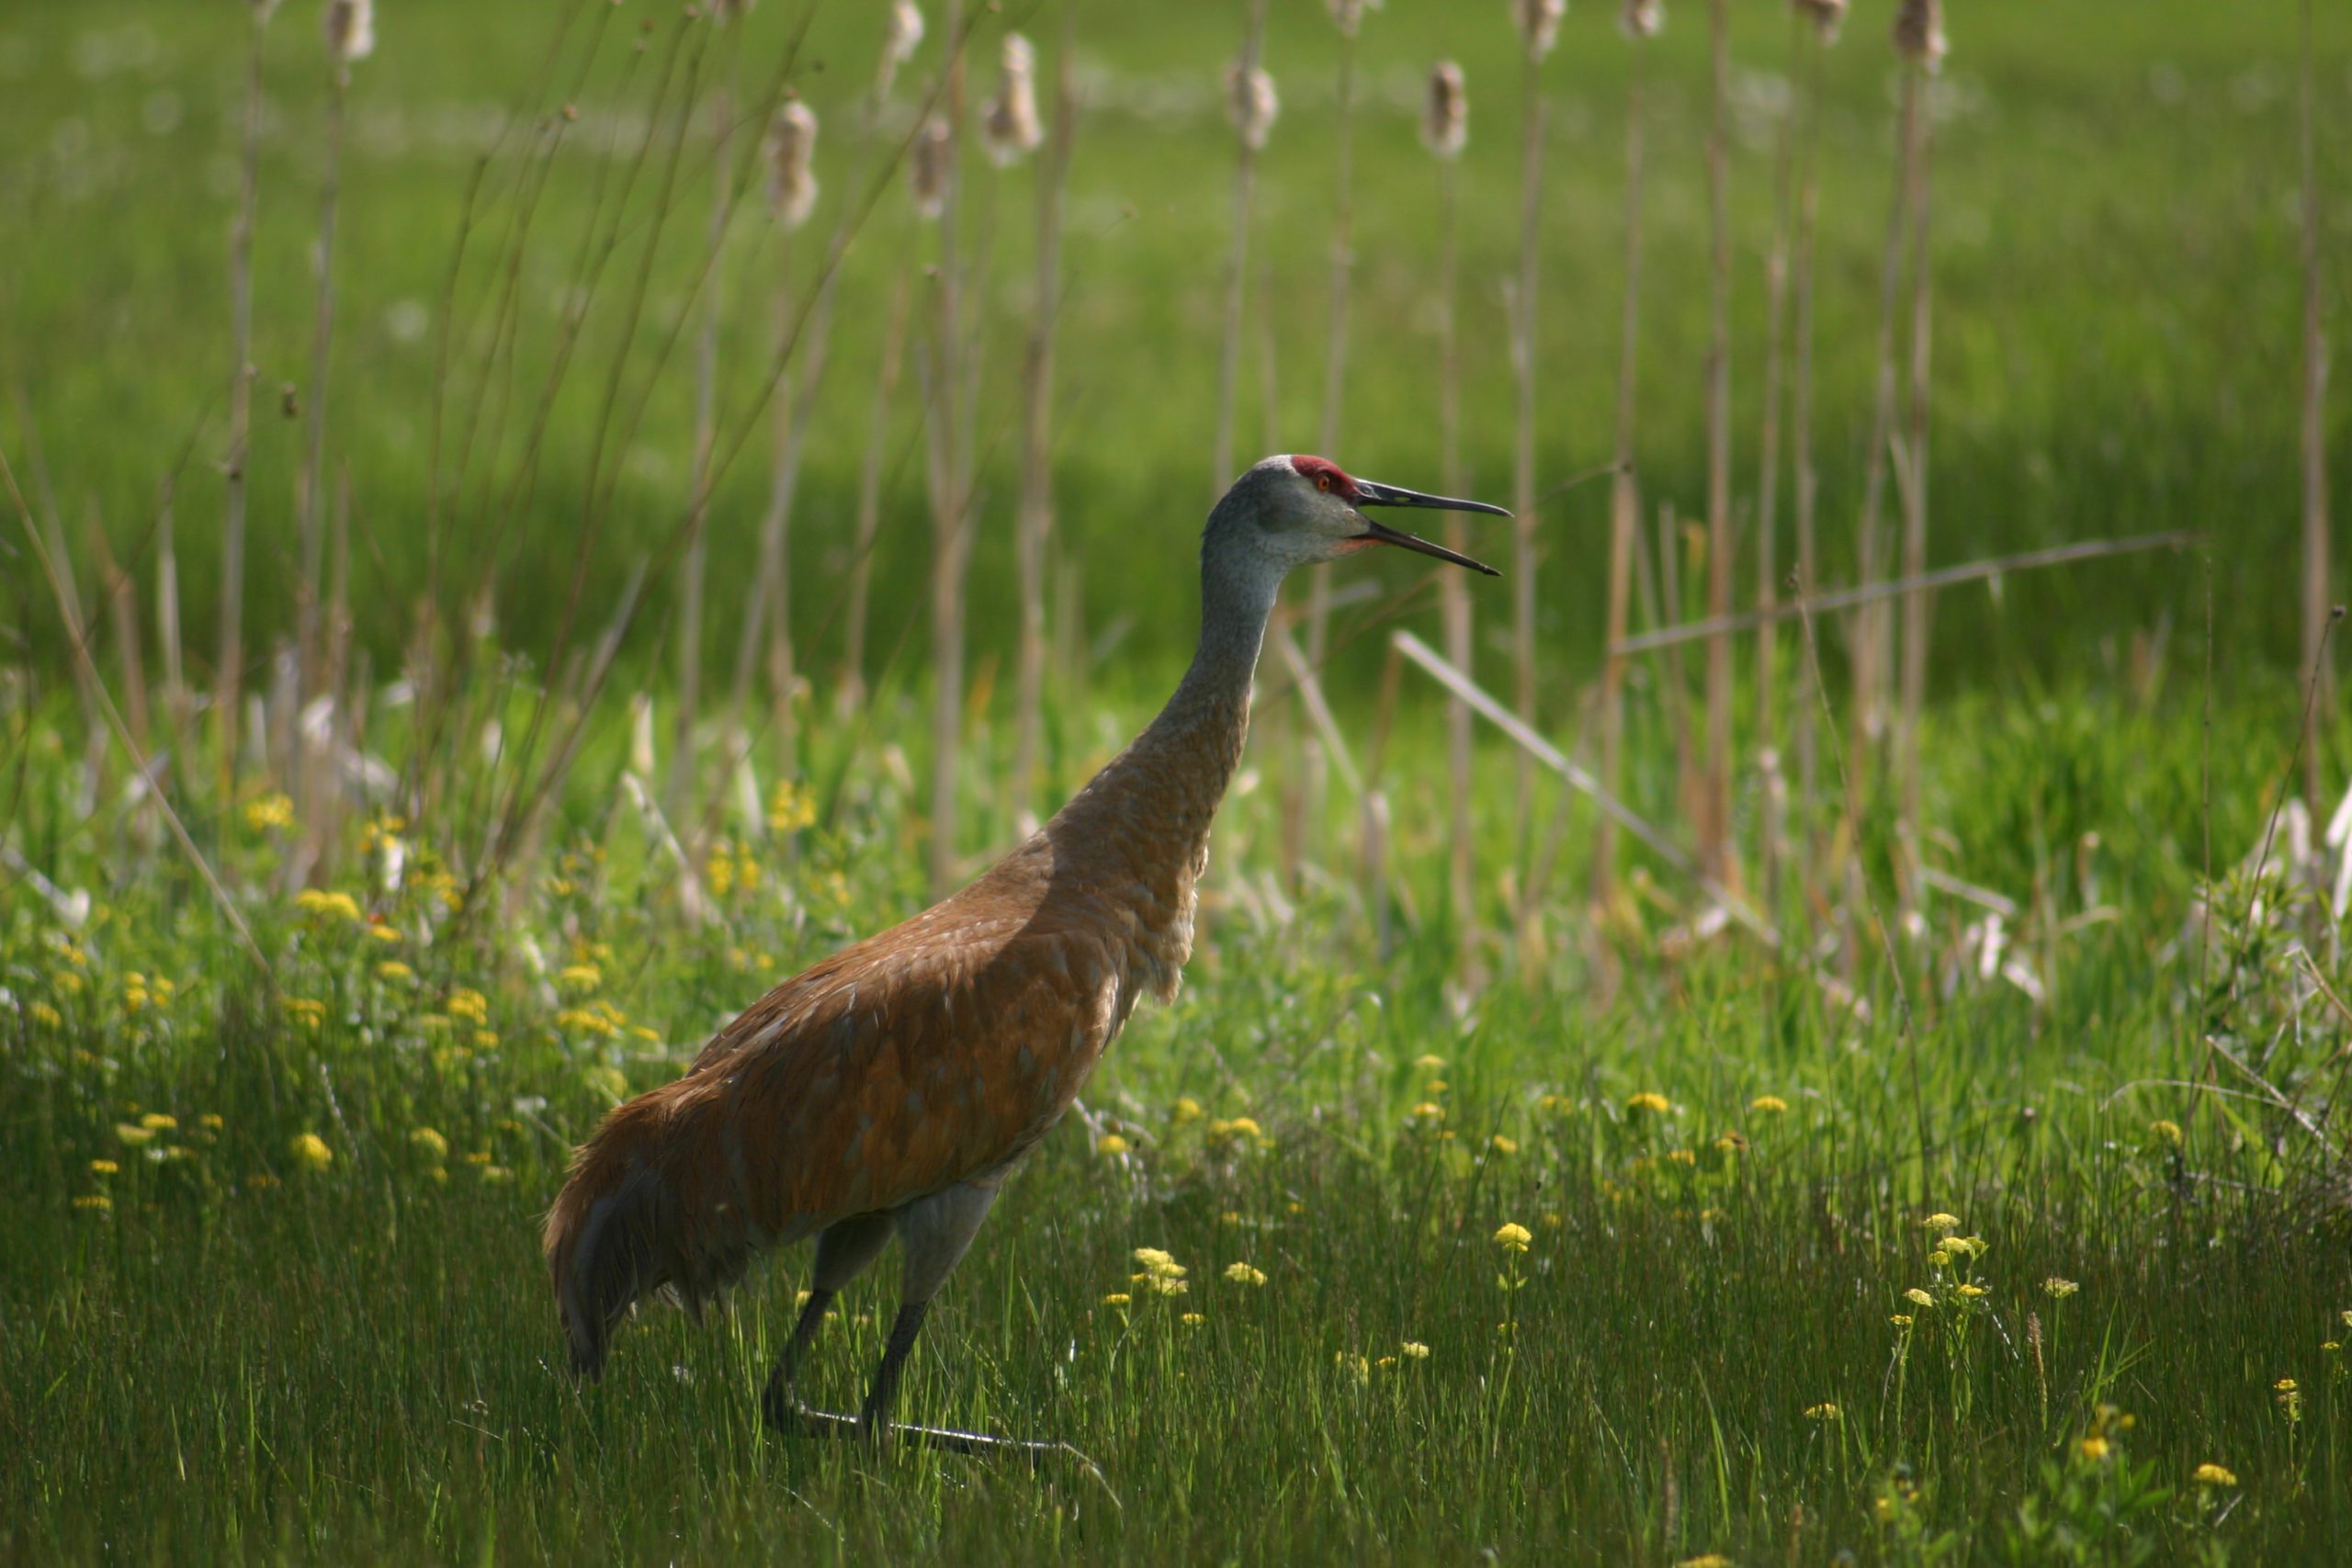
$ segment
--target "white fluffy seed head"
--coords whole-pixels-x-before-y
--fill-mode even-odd
[[[1821,41],[1826,44],[1835,41],[1847,12],[1849,0],[1793,0],[1794,9],[1814,23]]]
[[[1566,10],[1566,0],[1510,0],[1513,22],[1520,33],[1531,59],[1540,62],[1550,52],[1556,41],[1558,29]]]
[[[1343,34],[1351,37],[1359,30],[1364,13],[1380,8],[1383,0],[1327,0],[1327,7],[1335,23]]]
[[[818,117],[808,106],[796,98],[786,101],[772,119],[764,148],[769,167],[768,198],[772,213],[786,231],[801,227],[812,213],[819,193],[819,183],[813,171],[813,154],[819,130]]]
[[[1466,143],[1466,99],[1464,74],[1458,64],[1450,60],[1438,62],[1430,73],[1420,137],[1425,146],[1439,158],[1450,160],[1458,156]]]
[[[1895,19],[1893,36],[1895,49],[1902,57],[1932,73],[1939,70],[1948,50],[1939,0],[1903,0]]]
[[[1629,39],[1639,39],[1656,36],[1661,31],[1665,18],[1664,0],[1627,0],[1620,21],[1622,29]]]
[[[376,45],[373,26],[372,0],[329,0],[324,15],[325,39],[330,58],[338,65],[345,65],[371,55]]]
[[[715,24],[723,26],[731,20],[739,19],[752,9],[756,0],[715,0],[710,8],[710,16]]]
[[[1002,43],[999,88],[981,108],[982,146],[992,163],[1001,167],[1010,166],[1037,148],[1043,141],[1035,89],[1035,51],[1027,39],[1018,33],[1009,33]]]
[[[927,120],[916,134],[910,158],[910,184],[916,212],[924,220],[937,220],[944,211],[952,157],[952,139],[946,121],[935,117]]]
[[[888,10],[881,54],[878,62],[875,91],[877,99],[888,96],[899,71],[910,60],[926,33],[922,14],[913,0],[893,0]]]
[[[1272,77],[1260,66],[1245,69],[1237,63],[1227,71],[1227,104],[1228,117],[1244,144],[1253,151],[1263,149],[1281,107]]]

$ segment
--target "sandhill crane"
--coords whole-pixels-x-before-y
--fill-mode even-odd
[[[1249,468],[1211,511],[1201,547],[1202,624],[1198,652],[1175,693],[1151,725],[1023,845],[945,901],[783,982],[710,1040],[683,1077],[618,1106],[580,1151],[545,1225],[544,1244],[573,1369],[596,1378],[616,1324],[640,1296],[659,1291],[694,1310],[741,1278],[756,1250],[817,1238],[808,1299],[763,1397],[763,1415],[778,1430],[904,1431],[968,1448],[994,1440],[888,1423],[899,1374],[934,1293],[964,1255],[1010,1170],[1063,1114],[1141,996],[1172,1000],[1193,943],[1195,898],[1212,820],[1243,750],[1254,670],[1280,583],[1291,570],[1388,543],[1494,576],[1493,569],[1365,515],[1375,505],[1507,513],[1500,508],[1358,480],[1321,457],[1277,455]],[[835,1296],[874,1260],[895,1232],[904,1252],[900,1306],[857,1422],[802,1407],[794,1377]]]

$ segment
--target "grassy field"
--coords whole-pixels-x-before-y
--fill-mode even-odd
[[[389,7],[356,73],[337,243],[336,470],[348,476],[353,618],[348,756],[289,764],[291,699],[256,705],[262,742],[232,765],[202,712],[213,672],[227,349],[223,236],[236,193],[243,8],[37,0],[0,19],[0,451],[26,496],[0,531],[0,1562],[2331,1562],[2352,1531],[2352,1172],[2335,1108],[2352,1060],[2344,921],[2303,875],[2295,673],[2297,8],[2098,0],[1959,8],[1938,94],[1935,562],[2163,528],[2199,547],[2016,576],[1942,595],[1916,885],[1882,771],[1844,800],[1833,761],[1815,799],[1757,755],[1788,742],[1738,715],[1741,884],[1778,939],[1724,919],[1724,902],[1620,837],[1619,893],[1596,907],[1590,803],[1547,779],[1535,793],[1557,859],[1532,894],[1512,752],[1482,735],[1476,904],[1451,908],[1441,696],[1380,663],[1390,620],[1436,639],[1420,575],[1396,562],[1341,623],[1322,670],[1395,822],[1378,882],[1357,850],[1357,796],[1340,783],[1296,821],[1306,714],[1287,676],[1268,671],[1257,739],[1217,836],[1186,989],[1147,1011],[1010,1186],[923,1336],[908,1417],[1067,1442],[1087,1458],[1027,1468],[762,1430],[755,1392],[789,1330],[805,1254],[701,1325],[650,1309],[621,1332],[607,1377],[577,1388],[565,1372],[537,1229],[572,1147],[618,1100],[672,1077],[715,1029],[776,980],[922,904],[929,757],[922,438],[910,400],[892,423],[865,702],[836,705],[842,582],[871,389],[892,288],[930,254],[894,186],[844,264],[831,376],[803,480],[794,607],[810,692],[739,770],[707,739],[693,818],[641,804],[672,762],[667,581],[694,440],[691,327],[710,185],[707,152],[683,152],[675,211],[598,183],[663,122],[647,74],[661,60],[750,95],[775,73],[801,8],[771,0],[723,48],[671,12],[603,6]],[[1181,665],[1196,602],[1231,139],[1216,109],[1238,29],[1187,6],[1080,9],[1087,100],[1073,179],[1056,470],[1078,598],[1045,738],[1048,794],[1076,786],[1145,718]],[[1498,280],[1514,264],[1514,41],[1501,7],[1394,0],[1363,31],[1355,372],[1340,456],[1404,484],[1439,483],[1429,297],[1437,243],[1427,155],[1413,141],[1419,73],[1441,51],[1464,62],[1475,116],[1464,165],[1468,489],[1509,490],[1511,404]],[[1611,6],[1578,6],[1547,68],[1542,475],[1546,490],[1607,458],[1620,282],[1623,48]],[[291,632],[322,85],[315,6],[272,25],[257,299],[249,692]],[[1012,837],[1012,414],[1028,253],[1030,168],[974,167],[978,341],[987,346],[961,849],[975,861]],[[1829,61],[1820,311],[1825,581],[1850,581],[1890,173],[1885,6],[1865,6]],[[1702,7],[1687,3],[1654,58],[1641,469],[1654,501],[1701,503],[1706,340]],[[1283,85],[1257,235],[1266,289],[1251,311],[1277,352],[1271,389],[1255,368],[1238,417],[1245,452],[1317,425],[1331,153],[1331,32],[1311,6],[1276,7],[1268,59]],[[773,237],[728,243],[722,429],[753,432],[712,500],[713,660],[723,670],[767,481],[756,406]],[[1751,494],[1775,106],[1785,101],[1781,8],[1741,6],[1736,126],[1739,487]],[[1603,584],[1604,485],[1566,489],[1545,512],[1544,724],[1587,756]],[[820,4],[793,80],[825,116],[823,224],[877,177],[849,99],[867,81],[872,7]],[[1635,666],[1624,795],[1683,843],[1695,655]],[[894,1305],[887,1266],[857,1285],[820,1343],[809,1376],[820,1403],[854,1405]],[[1842,627],[1781,644],[1782,721],[1846,722]],[[155,669],[160,493],[168,485],[190,670],[191,713],[174,715]],[[585,240],[626,236],[614,278],[587,299],[575,366],[525,435]],[[583,681],[558,629],[657,573],[605,683]],[[36,538],[63,540],[98,658],[81,682]],[[142,784],[102,716],[147,694],[158,788]],[[2352,24],[2323,6],[2315,56],[2324,91],[2352,79]],[[1484,599],[1480,668],[1500,688],[1507,596]],[[2352,253],[2352,202],[2334,201],[2332,301]],[[2352,773],[2352,728],[2324,731],[2321,778]],[[1694,615],[1702,541],[1674,544]],[[463,671],[461,701],[435,708],[435,681]]]

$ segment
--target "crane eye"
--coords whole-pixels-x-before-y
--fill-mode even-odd
[[[1331,476],[1326,472],[1317,474],[1316,478],[1316,484],[1318,491],[1329,492],[1332,486]]]

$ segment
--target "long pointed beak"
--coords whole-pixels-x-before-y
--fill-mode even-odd
[[[1442,497],[1370,481],[1357,480],[1356,504],[1359,509],[1370,506],[1401,506],[1509,516],[1512,514],[1506,509],[1479,502]],[[1391,528],[1367,516],[1367,538],[1413,550],[1490,576],[1501,575],[1496,569],[1411,533]]]

